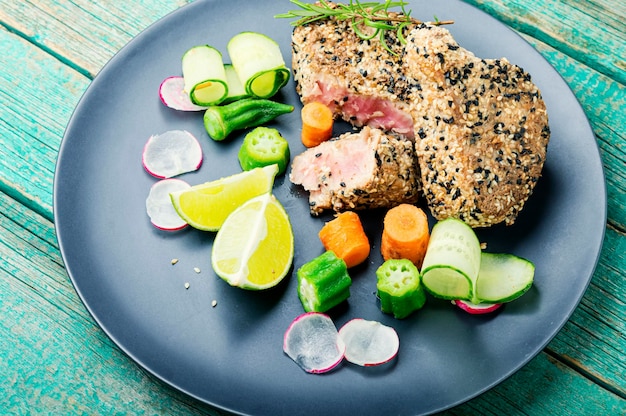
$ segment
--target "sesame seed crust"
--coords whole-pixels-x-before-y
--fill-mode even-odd
[[[420,162],[422,186],[431,212],[435,218],[457,217],[474,227],[484,227],[503,222],[510,225],[514,222],[541,175],[550,134],[546,109],[539,90],[524,70],[505,59],[480,59],[458,45],[448,30],[440,27],[420,26],[409,33],[406,59],[410,73],[417,77],[423,86],[422,99],[412,101],[411,105],[417,128],[416,153]]]

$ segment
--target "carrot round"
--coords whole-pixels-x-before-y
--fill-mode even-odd
[[[384,260],[393,259],[407,259],[414,263],[419,269],[423,261],[429,241],[429,231],[427,217],[423,210],[411,204],[401,204],[389,210],[384,217],[384,225],[382,234],[381,251]]]
[[[326,250],[333,251],[337,256],[345,261],[348,268],[355,266],[366,260],[370,252],[370,245],[359,217],[355,212],[347,211],[337,215],[334,219],[326,223],[319,232],[319,237]]]
[[[307,147],[312,147],[316,146],[332,137],[333,127],[334,121],[332,112],[329,107],[319,102],[310,102],[303,106],[301,113],[302,123],[302,132],[301,137],[303,144]]]

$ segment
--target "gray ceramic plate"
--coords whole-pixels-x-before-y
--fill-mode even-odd
[[[254,293],[232,288],[213,274],[209,261],[213,234],[190,230],[174,233],[160,232],[151,226],[143,207],[149,188],[156,181],[141,168],[141,152],[147,137],[173,129],[187,129],[201,140],[206,159],[200,171],[181,177],[193,185],[241,171],[236,157],[241,135],[222,143],[211,142],[202,128],[201,113],[180,113],[162,106],[157,93],[160,82],[169,75],[179,75],[181,54],[193,45],[209,43],[225,52],[228,38],[243,30],[260,31],[277,40],[288,60],[291,29],[289,22],[272,17],[295,6],[286,1],[208,1],[198,0],[157,22],[122,49],[96,77],[73,114],[60,150],[55,179],[54,202],[58,242],[71,280],[90,313],[112,340],[137,363],[172,386],[216,407],[243,414],[293,415],[298,414],[425,414],[455,406],[495,386],[529,361],[554,337],[576,308],[590,280],[601,248],[606,214],[604,179],[597,144],[582,109],[561,77],[533,48],[507,27],[478,10],[456,0],[410,2],[414,17],[422,19],[452,19],[457,22],[449,28],[461,44],[483,58],[505,56],[531,73],[542,90],[549,111],[552,136],[545,171],[536,191],[515,225],[478,232],[491,251],[513,252],[536,263],[536,282],[531,291],[492,316],[472,317],[444,302],[430,298],[426,307],[408,320],[397,321],[381,313],[376,302],[374,273],[381,261],[378,254],[382,212],[368,212],[363,217],[373,248],[368,264],[356,269],[350,302],[331,313],[338,326],[355,317],[378,320],[396,328],[402,344],[397,360],[383,367],[366,369],[346,364],[326,375],[308,375],[282,352],[282,336],[288,325],[302,310],[296,295],[295,273],[271,292]],[[295,269],[323,251],[316,235],[326,217],[313,218],[308,214],[307,195],[280,177],[274,190],[292,218],[296,238]],[[304,150],[299,141],[298,110],[274,123],[291,142],[292,156]],[[291,81],[277,99],[300,106]],[[181,259],[172,267],[171,258]]]

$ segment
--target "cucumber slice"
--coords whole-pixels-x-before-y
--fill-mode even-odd
[[[228,85],[221,53],[216,49],[208,45],[201,45],[192,48],[185,52],[182,58],[182,69],[185,85],[185,89],[189,94],[191,100],[194,104],[202,106],[208,106],[218,104],[224,100],[228,94]]]
[[[224,67],[227,81],[228,89],[228,93],[226,97],[222,103],[225,104],[239,100],[248,97],[244,87],[241,82],[232,64],[224,64]]]
[[[272,39],[262,34],[254,32],[242,32],[232,37],[227,46],[232,63],[247,94],[261,98],[268,98],[272,96],[287,83],[290,73],[286,66],[278,44]]]
[[[511,301],[523,295],[532,285],[534,278],[535,267],[533,263],[520,257],[511,254],[497,253],[499,254],[482,252],[480,266],[475,296],[473,303],[502,303]]]
[[[480,243],[472,228],[459,219],[449,218],[435,224],[432,230],[426,254],[422,266],[422,283],[427,290],[436,297],[453,300],[458,299],[469,300],[473,298],[479,271],[481,259]]]

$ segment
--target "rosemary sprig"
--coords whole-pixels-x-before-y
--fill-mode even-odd
[[[299,26],[333,17],[339,20],[349,20],[352,28],[359,38],[367,40],[377,37],[385,49],[391,53],[395,54],[388,45],[385,39],[386,32],[393,30],[402,44],[406,43],[402,33],[405,27],[410,24],[418,24],[423,23],[411,17],[411,11],[404,8],[408,4],[403,0],[397,1],[385,0],[385,2],[362,2],[358,0],[349,0],[349,4],[330,3],[326,0],[321,0],[315,4],[305,3],[299,0],[289,0],[294,4],[301,8],[276,15],[275,18],[297,18],[290,25]],[[436,18],[434,22],[426,22],[426,24],[437,25],[452,24],[452,21],[441,21]],[[402,12],[391,14],[389,9],[399,7]],[[366,32],[361,28],[369,28]]]

